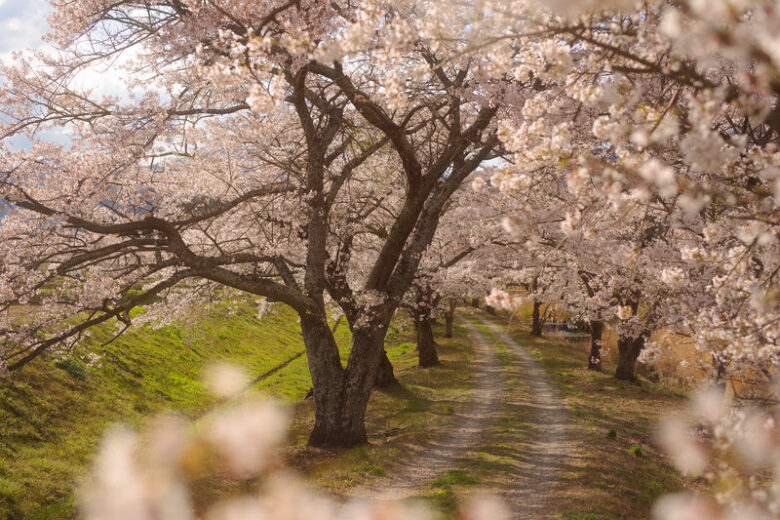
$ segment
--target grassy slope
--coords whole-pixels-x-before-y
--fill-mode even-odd
[[[196,327],[167,327],[157,330],[142,330],[126,334],[107,347],[98,347],[111,337],[107,331],[98,332],[78,351],[95,351],[103,355],[98,367],[87,367],[72,357],[66,361],[38,360],[0,385],[0,518],[48,519],[70,517],[73,484],[84,471],[106,428],[118,420],[137,426],[149,414],[162,410],[174,410],[192,416],[214,404],[200,380],[204,367],[217,360],[230,360],[245,368],[252,375],[260,375],[304,350],[295,314],[284,306],[277,306],[261,322],[254,317],[251,309],[232,315],[210,317]],[[284,369],[260,383],[271,395],[291,401],[301,400],[311,385],[305,357],[300,357]],[[338,343],[346,349],[349,341],[349,329],[343,326],[338,329]]]
[[[80,355],[93,351],[103,354],[98,367],[88,367],[76,359],[36,361],[0,386],[0,518],[49,519],[71,518],[73,513],[73,488],[86,470],[106,428],[118,421],[138,426],[153,413],[169,409],[194,417],[215,404],[200,380],[205,367],[217,360],[229,360],[245,368],[253,376],[261,375],[304,350],[295,313],[283,306],[278,306],[260,322],[253,317],[253,308],[234,315],[210,317],[196,327],[172,327],[128,333],[104,348],[98,346],[111,338],[107,331],[99,332],[78,349]],[[340,493],[392,470],[392,461],[412,456],[421,443],[444,432],[469,397],[472,384],[469,367],[472,351],[464,329],[456,327],[456,338],[440,340],[440,356],[445,365],[432,369],[419,369],[412,335],[405,325],[391,327],[386,350],[404,387],[373,393],[367,416],[370,445],[339,453],[305,448],[306,437],[313,424],[313,402],[302,400],[311,385],[305,356],[299,357],[257,385],[271,395],[295,404],[296,413],[290,440],[290,457],[294,465],[308,474],[311,481]],[[349,329],[343,322],[335,334],[344,358],[348,354]]]

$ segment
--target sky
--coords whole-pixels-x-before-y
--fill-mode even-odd
[[[4,65],[13,62],[12,54],[16,51],[45,48],[47,44],[41,38],[49,29],[46,18],[51,9],[48,0],[0,0],[0,60]],[[122,80],[122,73],[110,68],[97,66],[80,72],[76,80],[76,88],[89,88],[96,96],[110,94],[126,98],[127,91]],[[43,132],[39,137],[65,145],[70,141],[67,135],[55,129]],[[27,147],[29,141],[18,135],[10,140],[12,148]]]
[[[4,61],[9,58],[13,51],[41,47],[43,43],[40,37],[49,29],[45,19],[50,7],[45,0],[0,0],[0,58]]]
[[[49,28],[45,18],[50,8],[47,0],[0,0],[0,60],[5,64],[11,61],[13,52],[42,47],[46,44],[40,39]],[[46,139],[63,144],[67,143],[69,138],[60,132],[46,132]],[[27,140],[19,135],[8,140],[11,148],[25,148],[30,144]]]

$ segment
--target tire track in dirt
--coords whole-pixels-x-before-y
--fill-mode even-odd
[[[354,489],[348,494],[353,497],[381,500],[397,500],[416,496],[421,488],[432,482],[446,471],[454,467],[458,459],[463,457],[468,450],[478,446],[484,438],[485,432],[496,418],[502,386],[501,367],[495,351],[468,320],[464,321],[474,339],[475,352],[474,371],[476,382],[472,397],[458,418],[450,433],[428,442],[420,451],[420,455],[405,461],[400,461],[388,470],[388,477],[375,480],[369,485]]]
[[[549,518],[553,506],[552,502],[562,486],[560,479],[561,473],[575,446],[571,436],[571,421],[564,401],[550,379],[528,351],[516,343],[503,329],[492,322],[478,318],[483,324],[490,328],[497,338],[513,352],[523,374],[524,388],[512,396],[514,401],[519,406],[528,425],[528,432],[519,446],[513,485],[502,494],[512,511],[512,519],[530,519]]]

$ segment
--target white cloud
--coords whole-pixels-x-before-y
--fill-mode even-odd
[[[0,55],[4,58],[13,52],[31,48],[38,48],[44,44],[40,38],[50,29],[45,19],[50,11],[50,5],[44,0],[0,0]]]

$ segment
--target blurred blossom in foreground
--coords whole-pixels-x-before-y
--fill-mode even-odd
[[[656,520],[767,520],[780,518],[780,430],[777,425],[780,409],[777,405],[768,406],[730,407],[722,391],[712,389],[698,393],[692,400],[690,407],[683,416],[666,418],[658,432],[658,441],[671,457],[675,467],[687,476],[705,478],[711,496],[697,495],[691,492],[666,496],[656,503],[653,513]]]
[[[219,363],[211,368],[207,373],[205,381],[208,388],[213,394],[219,397],[226,398],[232,397],[244,391],[250,385],[250,380],[246,373],[234,366],[226,363]]]
[[[422,505],[399,502],[343,501],[314,490],[282,464],[279,454],[289,426],[289,413],[282,407],[258,396],[245,395],[247,377],[238,369],[219,364],[206,378],[209,388],[220,397],[232,397],[231,404],[223,406],[195,424],[176,417],[164,416],[153,421],[142,434],[125,427],[115,427],[107,433],[95,462],[91,478],[79,494],[85,520],[193,520],[200,517],[209,520],[432,520],[432,513]],[[509,518],[508,512],[502,503],[492,498],[475,498],[467,503],[459,517],[465,520],[501,520]],[[203,486],[216,480],[241,484],[233,493],[203,492]]]

